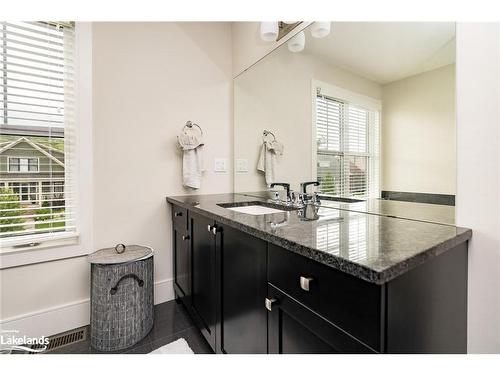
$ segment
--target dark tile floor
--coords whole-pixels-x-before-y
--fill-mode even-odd
[[[181,338],[185,339],[195,354],[204,354],[213,353],[210,347],[197,328],[182,304],[179,304],[174,301],[169,301],[155,306],[155,319],[153,328],[145,338],[132,347],[120,351],[112,352],[104,352],[98,351],[90,346],[90,331],[87,332],[87,340],[69,345],[49,352],[46,354],[112,354],[116,353],[127,354],[146,354],[162,346]]]

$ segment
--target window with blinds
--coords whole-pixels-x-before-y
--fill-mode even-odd
[[[73,60],[74,56],[74,28],[71,23],[51,22],[0,22],[0,122],[1,126],[0,143],[0,242],[4,245],[28,244],[54,238],[55,233],[67,234],[76,233],[75,210],[75,192],[73,182],[74,166],[74,125],[75,117]]]
[[[379,137],[379,111],[373,110],[342,100],[332,98],[319,94],[316,99],[316,129],[317,151],[317,178],[320,183],[320,193],[342,197],[365,198],[378,196],[378,180],[379,176],[378,159]]]

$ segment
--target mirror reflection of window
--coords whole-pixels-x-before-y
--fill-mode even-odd
[[[329,215],[328,220],[323,223],[319,224],[316,230],[316,247],[320,250],[334,255],[338,255],[349,259],[353,261],[362,261],[368,258],[367,249],[367,244],[369,237],[368,217],[365,215],[355,212],[331,210],[331,215]],[[345,253],[340,253],[341,247]]]
[[[378,110],[367,108],[345,100],[318,94],[316,98],[316,108],[317,178],[320,183],[320,193],[328,195],[344,197],[363,198],[375,197],[379,195],[377,184],[379,177],[378,159],[379,139],[378,135],[380,114]]]
[[[330,220],[324,223],[323,223],[317,227],[316,232],[316,246],[319,250],[330,253],[334,255],[339,255],[340,243],[340,228],[341,224],[339,220]],[[331,210],[333,215],[328,219],[340,219],[340,211],[335,210]]]
[[[361,261],[367,259],[368,222],[367,216],[354,213],[350,215],[348,229],[348,245],[349,259],[353,261]]]

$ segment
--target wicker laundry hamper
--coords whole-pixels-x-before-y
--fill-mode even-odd
[[[119,244],[114,248],[101,249],[88,256],[88,260],[91,264],[91,346],[101,351],[111,351],[120,350],[132,346],[146,336],[152,328],[154,319],[153,288],[153,250],[145,246]]]

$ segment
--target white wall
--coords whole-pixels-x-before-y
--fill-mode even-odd
[[[19,335],[25,334],[31,336],[49,335],[73,328],[88,324],[89,314],[89,287],[90,283],[89,266],[85,257],[79,257],[5,269],[0,272],[0,281],[2,298],[1,309],[2,329],[11,329],[20,330]]]
[[[284,155],[278,159],[276,171],[276,181],[291,183],[293,189],[298,191],[300,182],[310,181],[312,177],[312,121],[313,117],[312,98],[312,79],[317,80],[352,91],[376,99],[381,99],[381,87],[376,83],[333,66],[308,53],[291,53],[284,45],[235,79],[234,126],[234,159],[248,159],[248,173],[235,173],[234,188],[236,192],[266,190],[266,185],[263,173],[256,170],[257,162],[262,141],[262,131],[266,129],[272,131],[280,142],[284,143]]]
[[[176,146],[176,137],[187,120],[195,121],[203,128],[207,171],[198,193],[231,192],[231,173],[217,175],[213,171],[213,157],[222,157],[231,160],[232,119],[231,42],[230,23],[96,23],[94,27],[94,124],[95,216],[95,248],[111,246],[118,242],[146,244],[155,248],[155,279],[159,281],[172,279],[171,222],[165,196],[192,193],[181,186],[181,155]]]
[[[155,250],[155,298],[157,303],[172,298],[172,266],[170,213],[165,200],[165,196],[193,193],[184,189],[181,182],[181,157],[175,145],[177,135],[186,121],[191,120],[201,124],[205,133],[207,171],[199,193],[229,192],[232,188],[231,170],[225,174],[214,174],[213,169],[213,157],[222,157],[232,161],[232,76],[231,27],[229,23],[94,23],[93,28],[93,62],[94,202],[82,210],[94,209],[93,221],[94,243],[87,248],[89,252],[121,242],[151,245]],[[70,259],[7,269],[1,271],[2,295],[1,319],[8,322],[8,327],[27,327],[27,334],[52,334],[88,322],[89,270],[85,257]]]
[[[457,183],[456,218],[457,225],[472,228],[473,236],[469,246],[468,343],[468,351],[472,353],[500,353],[500,113],[500,23],[485,24],[459,23],[457,27]]]
[[[383,110],[382,115],[382,171],[381,190],[444,194],[455,194],[456,186],[455,107],[455,65],[448,65],[443,67],[384,85],[382,89]]]

